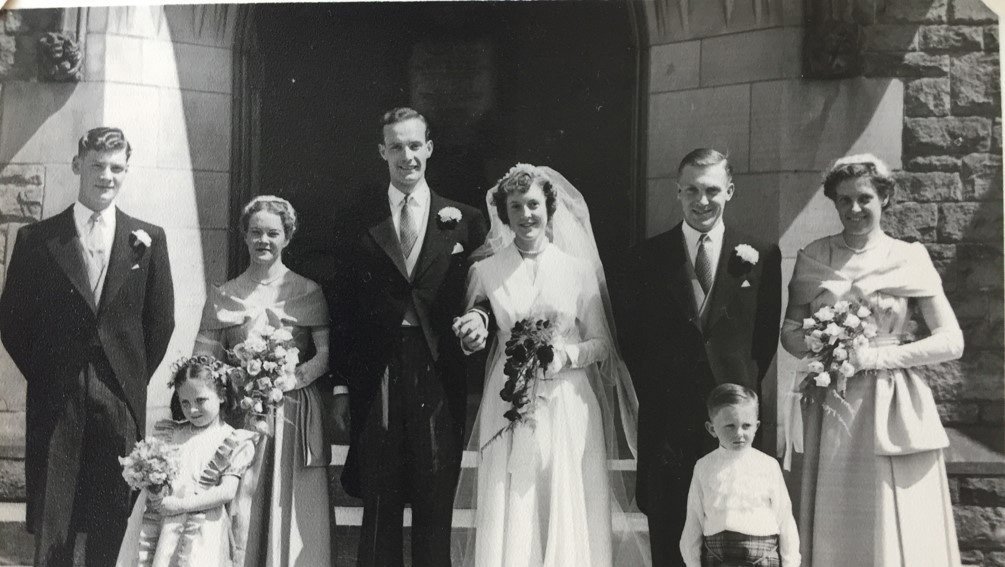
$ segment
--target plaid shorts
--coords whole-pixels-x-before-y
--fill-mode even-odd
[[[710,536],[703,536],[703,542],[701,560],[702,567],[781,567],[781,561],[779,551],[779,535],[763,536],[753,536],[731,531],[724,531]]]

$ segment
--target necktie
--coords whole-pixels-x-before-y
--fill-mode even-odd
[[[695,259],[695,271],[700,285],[704,293],[708,294],[712,284],[712,268],[707,248],[708,248],[708,234],[702,234],[699,239],[697,252]]]
[[[90,216],[88,224],[87,249],[89,257],[88,266],[88,276],[90,286],[96,300],[99,298],[101,281],[105,271],[106,265],[105,238],[107,228],[103,216],[96,212]]]
[[[410,206],[414,201],[410,194],[406,196],[402,203],[402,207],[400,217],[399,238],[403,256],[407,259],[410,255],[415,244],[418,236]]]

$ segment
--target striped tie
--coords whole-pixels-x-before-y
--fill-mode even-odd
[[[410,208],[410,204],[414,201],[410,194],[406,196],[402,203],[402,207],[400,217],[400,223],[399,238],[403,256],[407,259],[410,255],[418,237],[417,232]]]
[[[702,234],[699,239],[697,252],[695,259],[695,272],[703,292],[707,295],[712,284],[712,268],[708,253],[707,247],[709,238],[707,234]]]
[[[89,218],[88,227],[88,233],[85,244],[89,256],[87,266],[89,283],[96,302],[99,300],[102,286],[102,282],[106,266],[105,237],[107,226],[101,214],[95,211]]]

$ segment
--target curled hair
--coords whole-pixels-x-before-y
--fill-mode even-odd
[[[381,141],[383,144],[383,130],[385,126],[392,125],[412,119],[419,119],[425,126],[425,137],[427,141],[431,139],[431,132],[429,123],[425,117],[415,109],[408,107],[398,107],[386,111],[382,116],[380,122]]]
[[[690,166],[703,168],[723,164],[728,180],[732,182],[733,176],[733,172],[728,160],[728,156],[714,149],[708,148],[697,148],[688,153],[682,160],[677,169],[678,177],[686,166]]]
[[[896,184],[887,166],[883,161],[871,154],[859,154],[841,158],[834,163],[824,176],[823,186],[825,196],[836,202],[837,188],[841,183],[850,179],[864,178],[868,180],[880,199],[884,201],[883,209],[887,208],[892,202],[896,188]]]
[[[120,129],[112,127],[98,127],[90,130],[78,140],[78,146],[77,155],[81,157],[88,151],[114,151],[125,149],[127,162],[130,157],[132,149],[130,144]]]
[[[286,200],[279,197],[268,195],[262,195],[254,198],[243,208],[240,220],[242,231],[246,233],[249,227],[250,217],[256,213],[263,211],[275,214],[280,218],[282,224],[288,240],[292,238],[297,228],[297,218],[295,210],[291,204]]]
[[[168,386],[176,390],[183,384],[191,380],[198,380],[214,387],[218,395],[223,402],[221,410],[225,418],[231,418],[241,413],[239,404],[241,375],[239,370],[209,355],[198,355],[180,359],[171,366],[171,377]]]
[[[492,201],[496,208],[499,218],[504,224],[509,225],[507,206],[507,201],[510,196],[517,193],[524,194],[536,183],[540,186],[545,196],[547,217],[549,221],[557,209],[557,192],[548,177],[538,168],[525,164],[517,164],[498,182],[497,187],[492,197]]]
[[[712,390],[706,402],[706,406],[710,419],[720,409],[724,407],[739,405],[745,403],[753,403],[755,409],[758,408],[758,395],[751,389],[745,386],[731,383],[725,383],[717,386]]]

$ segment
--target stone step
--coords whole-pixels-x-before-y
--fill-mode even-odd
[[[333,533],[335,540],[335,566],[340,567],[349,567],[355,564],[363,512],[361,501],[345,493],[338,480],[348,451],[347,445],[333,445],[331,467],[329,477],[336,524]],[[33,537],[24,529],[25,507],[23,496],[17,502],[0,502],[0,565],[31,565],[33,561]],[[634,490],[635,463],[634,459],[613,459],[608,461],[608,469],[622,473],[629,492]],[[645,516],[636,511],[614,519],[614,526],[624,526],[631,532],[646,532],[648,528]],[[453,516],[454,533],[463,533],[473,528],[474,512],[469,509],[455,509]],[[410,550],[411,509],[406,506],[403,516],[403,526],[404,550]],[[478,453],[466,450],[462,457],[462,468],[472,469],[478,466]],[[411,567],[409,554],[405,553],[405,567]]]

